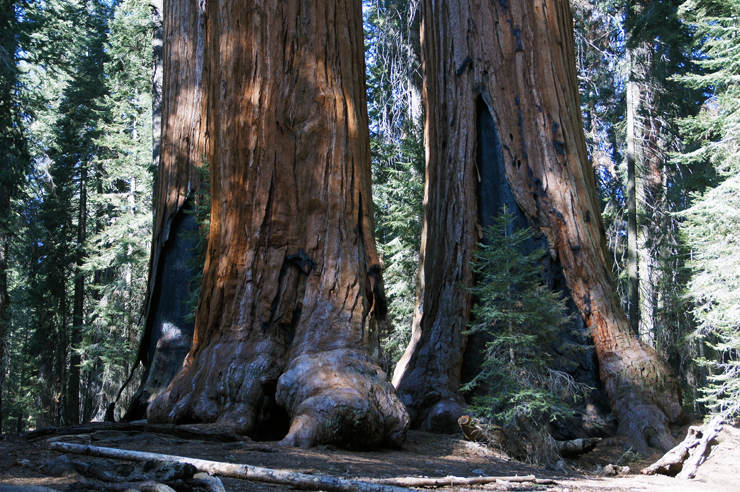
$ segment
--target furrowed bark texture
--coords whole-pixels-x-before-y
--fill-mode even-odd
[[[393,378],[415,424],[430,428],[444,428],[457,417],[462,401],[457,392],[465,325],[471,304],[466,289],[472,279],[470,263],[479,235],[475,187],[482,170],[476,167],[476,147],[487,142],[476,142],[476,105],[481,99],[493,118],[497,139],[494,143],[518,204],[535,227],[546,234],[552,258],[560,262],[570,292],[594,338],[600,370],[613,411],[620,421],[619,432],[633,439],[640,446],[670,447],[674,442],[666,426],[682,418],[678,380],[656,352],[635,338],[619,302],[607,263],[605,238],[592,168],[588,163],[577,88],[572,21],[568,1],[554,0],[511,2],[478,2],[467,0],[440,2],[424,1],[423,47],[426,101],[427,180],[423,251],[423,291],[414,326],[412,341]]]
[[[195,274],[188,262],[196,255],[196,240],[193,233],[197,230],[196,218],[187,210],[192,207],[188,195],[199,186],[196,168],[202,164],[202,157],[205,152],[205,124],[202,87],[204,39],[204,0],[164,0],[163,15],[164,45],[163,49],[162,114],[162,132],[157,151],[161,151],[157,178],[152,248],[150,263],[146,307],[146,322],[137,360],[145,365],[145,373],[124,420],[136,420],[144,417],[148,404],[165,389],[180,368],[191,346],[194,324],[186,319],[188,309],[184,301],[190,296],[191,282]]]
[[[332,0],[315,4],[295,1],[220,1],[207,2],[206,78],[212,203],[210,238],[199,303],[193,347],[172,386],[149,407],[150,422],[221,422],[253,437],[291,421],[284,444],[306,447],[329,442],[355,447],[398,446],[404,439],[409,417],[374,360],[378,345],[376,320],[386,309],[374,236],[361,6],[360,0]]]

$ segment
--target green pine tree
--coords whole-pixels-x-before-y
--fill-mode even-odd
[[[389,309],[387,318],[381,326],[382,366],[389,374],[409,343],[417,292],[417,280],[423,208],[424,179],[423,128],[421,109],[421,87],[419,34],[420,8],[417,0],[384,0],[364,3],[368,92],[376,231],[378,249],[384,264],[383,274]]]
[[[7,338],[11,333],[9,325],[11,303],[9,277],[9,269],[11,265],[11,242],[15,240],[18,218],[18,211],[15,205],[17,198],[21,196],[29,166],[29,160],[23,122],[24,103],[21,96],[22,85],[19,76],[19,38],[21,33],[15,0],[0,0],[0,148],[2,153],[0,169],[0,433],[3,433],[3,425],[7,411],[8,393],[10,386],[5,384],[8,374],[8,362],[13,355],[5,351],[6,347],[12,347]]]
[[[676,162],[703,170],[708,163],[714,173],[703,172],[710,190],[696,197],[693,206],[681,214],[686,220],[684,230],[690,250],[688,264],[693,274],[686,292],[695,305],[693,313],[698,323],[693,337],[700,343],[698,362],[708,369],[709,384],[703,390],[705,396],[703,400],[711,410],[729,416],[740,416],[740,283],[740,245],[737,238],[740,218],[740,0],[690,0],[681,7],[684,17],[696,30],[698,39],[702,41],[700,54],[696,61],[706,72],[682,76],[678,79],[691,88],[703,90],[709,95],[698,116],[682,121],[685,138],[689,143],[689,152],[676,156]]]
[[[90,204],[95,224],[87,244],[89,251],[82,269],[91,279],[92,294],[89,299],[87,311],[89,316],[78,351],[87,384],[85,406],[86,418],[103,416],[107,404],[116,399],[118,390],[130,372],[141,330],[143,306],[148,272],[152,221],[153,168],[151,164],[152,140],[152,46],[153,24],[149,3],[142,0],[123,0],[118,4],[108,25],[109,33],[105,47],[107,58],[104,66],[106,94],[100,97],[96,124],[100,129],[100,135],[94,142],[99,150],[93,162],[97,188],[91,195]],[[125,409],[132,394],[126,393],[120,407]]]
[[[79,269],[85,255],[85,242],[87,234],[87,198],[90,185],[90,163],[96,151],[93,142],[100,130],[92,123],[97,101],[104,90],[102,81],[103,43],[107,10],[104,5],[94,2],[71,1],[67,2],[48,1],[28,5],[27,16],[30,34],[27,49],[27,75],[34,121],[30,127],[31,149],[42,180],[33,185],[41,194],[37,217],[40,235],[35,240],[40,244],[39,267],[33,286],[36,295],[29,298],[37,320],[31,347],[39,356],[38,375],[40,382],[38,423],[78,423],[80,404],[79,356],[69,348],[79,343],[81,331],[84,324],[85,280]],[[50,40],[57,40],[60,44],[49,46]]]
[[[485,359],[482,370],[463,390],[468,391],[479,386],[484,386],[484,393],[474,398],[475,408],[480,414],[502,424],[516,420],[520,416],[537,420],[553,420],[571,415],[569,404],[580,389],[570,376],[551,368],[555,355],[549,344],[555,342],[560,328],[570,320],[564,298],[549,289],[543,278],[543,268],[538,262],[546,253],[541,248],[524,254],[526,243],[532,239],[532,231],[528,229],[513,230],[513,215],[505,210],[486,231],[473,265],[478,280],[471,293],[478,299],[472,311],[470,333],[485,331],[492,336],[485,349]]]

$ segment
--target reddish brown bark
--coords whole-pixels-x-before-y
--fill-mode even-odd
[[[205,125],[202,82],[203,70],[204,31],[203,0],[164,0],[163,13],[164,48],[163,72],[162,129],[161,140],[155,142],[155,157],[159,152],[152,245],[147,293],[145,329],[137,358],[145,367],[143,378],[124,419],[131,420],[143,418],[149,403],[164,390],[181,367],[192,341],[193,323],[187,320],[187,308],[185,301],[190,294],[190,282],[194,275],[189,262],[195,255],[196,242],[193,233],[197,228],[188,197],[199,185],[198,167],[205,152]]]
[[[619,302],[607,263],[607,253],[593,173],[587,158],[577,87],[572,20],[567,0],[530,0],[519,2],[479,2],[464,0],[444,2],[424,1],[423,47],[427,120],[427,181],[423,267],[424,291],[415,322],[412,342],[393,379],[416,424],[442,427],[458,417],[462,402],[457,392],[464,328],[471,304],[465,287],[471,283],[470,259],[479,236],[476,185],[482,170],[476,167],[476,147],[493,144],[518,204],[534,227],[545,233],[553,260],[559,261],[574,300],[593,335],[600,364],[600,371],[614,412],[620,422],[619,431],[641,446],[669,447],[674,443],[667,426],[683,417],[677,378],[652,348],[641,344],[633,334]],[[493,118],[497,142],[476,142],[476,105],[482,102]]]
[[[181,371],[170,386],[148,409],[150,422],[220,422],[253,436],[280,424],[280,413],[288,412],[291,428],[282,443],[304,447],[330,442],[359,447],[401,444],[409,418],[369,352],[375,352],[378,344],[376,318],[384,313],[385,303],[375,244],[370,179],[369,137],[366,109],[361,1],[339,0],[311,3],[288,1],[215,1],[207,3],[205,74],[212,204],[210,236],[192,348]]]

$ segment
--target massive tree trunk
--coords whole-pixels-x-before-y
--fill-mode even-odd
[[[202,164],[202,157],[205,152],[205,124],[202,87],[204,38],[204,0],[165,0],[163,7],[164,53],[163,69],[162,133],[160,140],[154,142],[154,158],[159,154],[152,246],[147,293],[145,327],[136,361],[144,364],[145,370],[142,381],[123,420],[136,420],[144,417],[149,403],[165,389],[179,370],[191,346],[194,324],[189,318],[186,302],[192,291],[192,281],[196,274],[191,263],[197,254],[197,221],[192,211],[193,203],[188,198],[199,185],[199,177],[196,168]]]
[[[273,438],[289,430],[282,443],[305,447],[321,443],[337,443],[354,447],[397,446],[404,440],[408,417],[374,359],[378,349],[377,320],[386,310],[374,237],[361,4],[360,0],[332,0],[324,2],[273,1],[269,2],[218,0],[207,3],[205,75],[211,180],[211,228],[193,341],[185,366],[165,392],[150,405],[147,418],[152,422],[218,422],[256,438]]]
[[[557,0],[510,2],[478,2],[463,0],[440,3],[429,0],[424,2],[423,44],[426,103],[427,179],[423,250],[423,287],[411,343],[396,371],[394,382],[416,425],[443,429],[459,416],[463,402],[458,393],[459,373],[465,340],[463,333],[472,302],[466,288],[472,280],[470,262],[484,217],[479,217],[476,188],[483,171],[476,160],[476,148],[484,144],[494,149],[518,204],[533,226],[547,236],[551,258],[560,263],[573,299],[593,335],[603,380],[612,408],[619,421],[619,432],[642,446],[649,445],[666,449],[674,443],[667,426],[683,417],[677,378],[652,348],[643,345],[632,332],[617,295],[607,263],[607,252],[592,168],[587,160],[577,87],[572,21],[568,2]],[[476,120],[483,114],[493,118],[494,141],[476,142]]]

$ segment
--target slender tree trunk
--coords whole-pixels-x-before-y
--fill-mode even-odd
[[[640,282],[638,268],[637,237],[636,169],[635,130],[635,114],[639,100],[639,91],[631,77],[627,84],[626,92],[627,120],[627,214],[628,218],[627,225],[627,265],[629,281],[628,288],[628,317],[633,331],[639,334],[640,311]]]
[[[671,256],[670,248],[665,244],[658,246],[655,241],[667,236],[670,229],[670,215],[667,211],[664,195],[666,176],[661,158],[654,155],[652,157],[646,156],[644,163],[645,173],[642,177],[638,175],[636,185],[638,216],[637,243],[638,267],[640,282],[640,337],[655,347],[658,342],[660,312],[663,308],[660,288],[665,285],[664,270],[667,266],[665,262],[667,257]],[[648,143],[654,151],[655,145],[651,139],[654,135],[648,134]]]
[[[0,436],[3,431],[3,394],[6,390],[5,379],[6,372],[5,359],[6,336],[5,333],[7,322],[7,312],[10,305],[10,298],[8,290],[8,278],[7,274],[10,242],[9,231],[8,227],[10,215],[10,199],[8,187],[6,183],[0,183]]]
[[[147,293],[145,326],[137,358],[145,367],[142,381],[123,420],[136,420],[144,417],[149,403],[166,388],[180,368],[191,346],[194,326],[188,315],[188,308],[185,302],[192,293],[192,281],[196,274],[191,264],[196,255],[197,240],[195,236],[198,226],[188,197],[199,185],[198,167],[205,152],[205,124],[203,100],[204,0],[165,0],[162,8],[164,40],[161,82],[163,98],[161,102],[162,124],[160,137],[156,132],[157,116],[154,112],[155,141],[154,158],[159,156],[155,203],[152,248]],[[155,69],[154,79],[155,91],[158,73]]]
[[[423,106],[422,89],[423,81],[421,71],[421,13],[420,0],[413,0],[407,5],[409,28],[409,34],[407,54],[407,69],[409,109],[409,113],[413,122],[417,123],[421,122]]]
[[[641,449],[648,445],[666,449],[674,443],[667,426],[683,417],[678,381],[656,352],[635,338],[619,300],[608,265],[604,231],[592,168],[588,162],[581,119],[574,51],[573,25],[567,0],[529,0],[521,2],[479,2],[459,0],[444,2],[424,1],[423,51],[425,72],[427,165],[426,203],[423,245],[423,292],[410,345],[393,378],[414,422],[430,427],[443,426],[458,417],[463,403],[457,391],[465,325],[471,305],[466,288],[472,280],[470,263],[482,220],[477,211],[476,183],[480,176],[475,153],[478,145],[489,145],[500,160],[517,202],[534,227],[546,234],[552,259],[561,263],[568,288],[594,338],[603,381],[622,434],[632,439]],[[494,138],[486,142],[476,140],[476,116],[488,113],[493,120]]]
[[[656,287],[661,284],[660,261],[660,251],[652,246],[653,242],[665,232],[665,221],[663,195],[663,185],[665,174],[660,140],[666,129],[659,119],[654,100],[654,93],[656,85],[653,51],[650,43],[644,41],[628,49],[631,83],[633,92],[634,136],[634,158],[636,162],[634,173],[634,196],[635,218],[634,242],[639,294],[635,297],[638,324],[633,323],[633,327],[640,335],[642,339],[655,345],[656,340],[655,323],[658,306]],[[641,10],[647,6],[639,5]]]
[[[325,2],[217,0],[207,2],[205,89],[207,96],[212,209],[210,235],[192,348],[181,371],[170,386],[148,409],[150,422],[218,422],[257,438],[262,430],[290,425],[284,444],[304,447],[331,442],[355,447],[398,446],[404,439],[408,416],[370,353],[378,346],[377,318],[385,314],[385,301],[375,245],[364,71],[361,0],[330,0]]]
[[[155,168],[160,166],[162,117],[162,95],[163,73],[164,68],[163,63],[164,30],[163,27],[163,0],[152,0],[151,4],[154,28],[154,34],[152,42],[152,129],[153,136],[152,155],[152,163]]]
[[[71,272],[67,262],[46,276],[43,280],[48,288],[55,291],[56,298],[53,298],[53,305],[47,307],[46,313],[42,311],[41,321],[44,329],[37,331],[36,336],[43,348],[40,355],[41,363],[39,369],[39,376],[41,384],[40,399],[41,403],[40,416],[37,420],[37,426],[53,426],[66,425],[66,412],[65,403],[66,399],[67,375],[68,322],[69,308],[67,281]],[[58,247],[58,251],[54,251],[56,258],[63,258],[69,261],[68,246],[66,242]],[[68,238],[68,233],[64,230],[71,225],[65,220],[59,237]]]
[[[0,435],[2,434],[3,428],[3,393],[6,387],[5,382],[5,375],[6,371],[5,362],[5,349],[6,343],[5,332],[7,321],[6,314],[10,303],[10,299],[8,291],[8,281],[7,272],[9,248],[9,238],[5,228],[5,224],[7,219],[9,206],[4,186],[0,185]]]
[[[658,122],[651,95],[655,85],[652,46],[646,41],[628,43],[627,54],[628,78],[626,96],[627,107],[628,221],[628,260],[629,292],[628,314],[633,329],[645,341],[654,341],[655,283],[659,281],[659,274],[657,252],[650,247],[651,237],[660,234],[662,222],[659,212],[659,202],[662,191],[663,174],[661,153],[658,140],[662,125]],[[629,1],[627,5],[626,25],[629,30],[632,17],[640,16],[646,7],[645,2]]]
[[[86,165],[82,165],[80,180],[80,190],[77,232],[76,264],[74,286],[72,324],[70,336],[70,358],[69,381],[67,391],[66,412],[68,425],[76,425],[80,423],[80,371],[81,357],[77,350],[82,340],[82,330],[84,322],[84,290],[85,282],[81,271],[84,261],[84,245],[87,234],[87,170]]]

